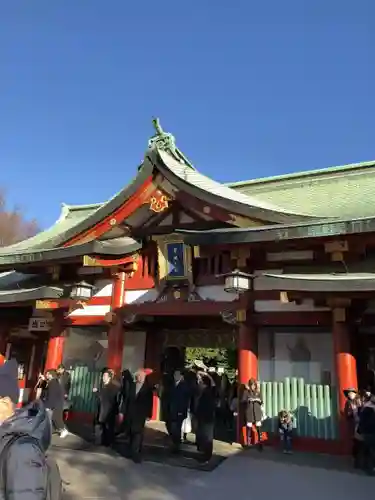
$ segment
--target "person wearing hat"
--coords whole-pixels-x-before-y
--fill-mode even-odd
[[[359,422],[359,415],[362,404],[362,402],[358,395],[357,389],[351,387],[344,390],[343,392],[347,400],[345,404],[344,410],[344,414],[347,420],[349,428],[349,432],[352,437],[352,455],[355,468],[359,467],[360,458],[361,454],[361,443],[357,435],[357,430]]]
[[[359,403],[358,393],[357,389],[351,387],[344,390],[343,392],[347,400],[345,404],[344,411],[346,418],[354,424],[357,420]]]
[[[48,471],[45,453],[51,443],[51,426],[49,418],[42,402],[36,401],[21,409],[15,409],[19,399],[18,376],[18,366],[16,360],[9,360],[0,367],[0,466],[3,473],[0,498],[16,500],[26,499],[31,500],[39,500],[47,497]]]

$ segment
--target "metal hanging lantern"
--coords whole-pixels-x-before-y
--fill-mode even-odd
[[[72,285],[70,292],[70,298],[74,300],[81,301],[85,301],[89,300],[92,296],[93,294],[94,286],[84,281]]]
[[[227,293],[236,294],[241,294],[246,292],[252,289],[252,283],[254,275],[242,272],[237,269],[229,273],[222,275],[225,279],[224,289]]]

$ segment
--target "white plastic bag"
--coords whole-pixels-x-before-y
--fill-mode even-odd
[[[188,414],[186,418],[184,420],[182,424],[182,433],[184,434],[188,434],[192,432],[192,425],[190,412],[188,412]]]

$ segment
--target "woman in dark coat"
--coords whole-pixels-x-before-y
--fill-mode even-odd
[[[198,392],[195,405],[196,431],[196,439],[198,451],[201,453],[200,461],[204,463],[209,461],[212,457],[213,447],[216,403],[216,394],[215,383],[212,377],[206,373],[200,373],[198,380]]]
[[[144,371],[140,371],[135,374],[135,382],[130,387],[128,402],[127,413],[125,417],[126,421],[126,425],[129,433],[129,443],[131,455],[134,462],[139,463],[142,458],[142,448],[145,424],[147,419],[151,418],[152,413],[153,395],[153,388],[149,382]]]
[[[263,418],[262,404],[263,404],[260,393],[259,384],[256,380],[252,378],[249,381],[243,392],[242,398],[242,402],[246,424],[247,432],[247,445],[252,446],[252,430],[254,425],[257,432],[259,450],[262,450],[261,433],[261,426]]]
[[[96,418],[96,423],[99,424],[101,431],[101,444],[107,447],[113,444],[115,434],[116,418],[118,411],[118,397],[119,387],[113,380],[113,375],[111,371],[107,370],[103,372],[102,379],[102,385],[100,389],[94,388],[93,392],[97,393],[98,397],[98,406]]]

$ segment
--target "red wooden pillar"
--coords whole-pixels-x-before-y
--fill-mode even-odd
[[[256,328],[248,322],[243,322],[239,324],[238,335],[238,378],[239,384],[247,384],[250,378],[258,379],[258,334]],[[238,442],[245,445],[246,439],[246,429],[243,425],[244,420],[244,416],[240,410],[238,413]],[[239,402],[240,404],[241,391],[239,391]]]
[[[356,360],[352,352],[351,346],[349,325],[345,320],[345,313],[343,313],[341,322],[338,313],[343,310],[333,310],[333,317],[332,333],[333,341],[333,348],[336,372],[336,384],[338,392],[339,428],[339,438],[342,443],[350,446],[351,438],[349,434],[349,428],[344,413],[344,409],[346,400],[343,390],[353,388],[357,389],[358,382],[357,379],[357,373]]]
[[[111,305],[111,310],[114,314],[114,319],[108,330],[108,339],[107,362],[108,368],[112,369],[118,377],[121,374],[124,344],[124,330],[122,321],[118,314],[116,314],[117,310],[123,305],[125,292],[125,273],[121,272],[114,276],[113,285]]]
[[[161,332],[148,330],[146,333],[145,360],[144,366],[146,370],[150,372],[150,382],[155,385],[160,383],[161,375],[161,366],[162,343],[160,337]],[[153,396],[152,420],[159,420],[160,416],[160,401],[157,393],[155,390]]]
[[[47,370],[56,369],[63,361],[65,338],[65,319],[63,310],[60,309],[55,312],[50,332],[50,337],[48,343],[46,359],[44,370],[47,371]]]

